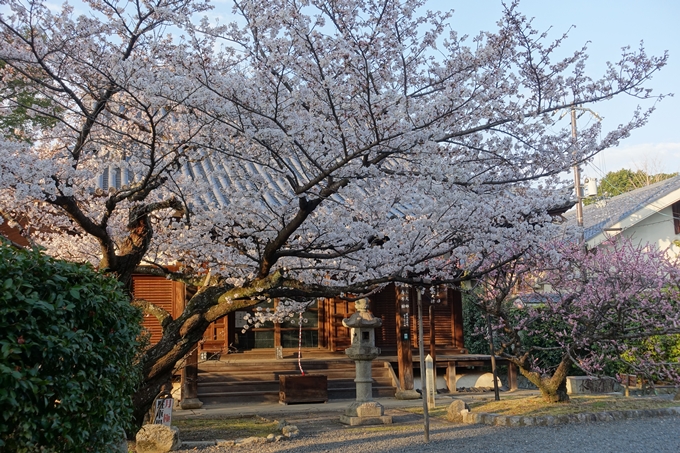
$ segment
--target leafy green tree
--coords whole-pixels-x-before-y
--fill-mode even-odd
[[[619,169],[621,170],[608,172],[598,185],[597,193],[598,197],[584,199],[584,204],[587,205],[594,203],[597,198],[605,196],[612,197],[674,177],[679,173],[665,173],[649,174],[643,170],[634,171],[629,169]]]
[[[6,138],[28,142],[35,138],[35,130],[50,128],[57,124],[56,115],[60,110],[48,99],[41,95],[34,89],[27,86],[27,82],[17,75],[14,70],[4,62],[0,60],[0,77],[9,81],[0,87],[0,134]]]
[[[140,311],[132,306],[116,280],[97,272],[90,266],[55,260],[39,253],[15,248],[2,241],[0,245],[0,451],[27,452],[48,452],[113,451],[113,445],[122,438],[122,431],[130,426],[132,419],[132,395],[138,382],[139,374],[135,365],[135,357],[139,351],[137,339],[140,333]]]

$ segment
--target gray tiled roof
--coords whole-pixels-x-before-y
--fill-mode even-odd
[[[639,210],[670,193],[680,188],[680,175],[663,181],[585,206],[583,210],[584,226],[584,237],[586,241],[595,237],[605,229],[621,221]],[[574,209],[564,215],[567,220],[565,226],[576,226],[576,213]],[[659,211],[666,206],[655,206]]]

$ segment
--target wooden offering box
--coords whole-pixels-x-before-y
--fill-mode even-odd
[[[324,403],[328,401],[327,382],[327,376],[323,375],[279,375],[279,397],[280,403],[288,404],[293,403]]]

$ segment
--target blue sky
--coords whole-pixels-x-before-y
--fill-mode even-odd
[[[565,1],[543,0],[521,0],[518,9],[528,17],[533,17],[535,28],[545,30],[552,26],[551,35],[558,36],[573,26],[564,48],[574,50],[589,41],[590,68],[593,76],[602,72],[606,61],[616,61],[621,53],[621,47],[628,45],[636,49],[642,39],[648,54],[661,55],[666,49],[670,56],[668,65],[648,84],[658,93],[677,93],[676,97],[664,99],[658,106],[647,126],[636,131],[618,147],[601,153],[582,173],[587,176],[600,178],[608,171],[624,168],[647,168],[653,172],[680,172],[680,40],[680,0],[573,0]],[[450,1],[434,0],[427,5],[432,10],[455,9],[450,25],[460,33],[474,34],[481,30],[493,30],[504,9],[500,0]],[[626,120],[639,101],[631,98],[621,98],[593,107],[603,118],[605,128],[612,127]]]

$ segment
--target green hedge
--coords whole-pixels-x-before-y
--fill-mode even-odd
[[[90,266],[55,260],[34,251],[19,250],[0,240],[0,451],[30,452],[34,451],[49,452],[111,451],[114,443],[121,440],[121,430],[129,427],[132,413],[131,398],[139,377],[135,363],[138,347],[141,313],[133,307],[117,281],[96,271]]]

